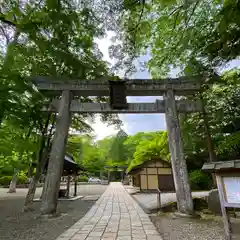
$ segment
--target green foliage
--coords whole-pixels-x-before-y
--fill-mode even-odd
[[[4,186],[8,186],[10,183],[12,179],[12,176],[6,176],[8,175],[0,177],[0,185]],[[27,178],[26,174],[25,174],[22,172],[20,172],[17,179],[17,184],[26,184],[27,182]]]
[[[76,162],[81,163],[82,150],[83,146],[83,139],[82,141],[83,136],[79,135],[72,135],[74,136],[69,136],[68,142],[67,145],[67,152],[72,155]]]
[[[211,188],[212,184],[212,179],[210,175],[201,171],[202,170],[194,170],[189,173],[189,179],[191,186],[192,190],[209,190]]]
[[[94,141],[94,140],[91,136],[87,135],[76,135],[70,137],[67,146],[67,151],[74,157],[75,161],[85,168],[88,172],[93,173],[99,173],[102,169],[103,171],[106,161],[102,152],[101,150]]]
[[[165,3],[169,1],[161,1],[157,0],[150,3],[130,5],[123,17],[122,24],[124,47],[122,50],[127,52],[129,56],[137,57],[146,54],[150,55],[148,60],[145,64],[148,68],[152,77],[157,78],[168,75],[171,69],[175,67],[187,70],[192,68],[191,62],[196,59],[201,62],[204,66],[211,70],[215,67],[222,66],[231,60],[238,59],[240,53],[239,40],[239,30],[240,18],[239,1],[210,1],[206,0],[198,1],[170,1],[170,5]]]
[[[25,173],[24,172],[20,172],[18,176],[17,184],[24,184],[28,183],[28,179]]]
[[[122,130],[120,130],[117,134],[111,146],[110,151],[110,159],[111,159],[108,163],[108,165],[114,166],[118,165],[119,166],[123,166],[127,164],[127,149],[125,144],[124,146],[124,143],[128,137],[126,133]]]
[[[78,182],[88,182],[88,177],[86,176],[79,176],[78,178]]]
[[[146,161],[150,160],[153,158],[160,158],[160,159],[169,161],[170,160],[170,156],[168,148],[168,141],[167,132],[162,131],[160,132],[156,132],[148,133],[145,139],[144,138],[140,141],[139,142],[133,155],[133,158],[129,165],[128,170],[128,171],[135,166],[139,165]]]
[[[239,71],[235,69],[224,73],[219,83],[215,83],[202,93],[203,102],[207,115],[207,120],[218,160],[237,159],[240,153],[239,130],[239,117],[240,111],[239,104],[240,98],[239,100],[240,84]],[[202,113],[192,113],[194,114],[181,115],[181,124],[184,142],[185,153],[189,161],[201,162],[208,161],[208,154],[206,130]]]
[[[0,177],[0,185],[4,186],[8,186],[10,183],[12,179],[12,176],[4,176]]]
[[[192,100],[201,99],[204,111],[200,113],[184,114],[180,114],[182,135],[184,144],[185,156],[189,171],[199,170],[204,162],[212,160],[215,151],[217,156],[215,160],[221,160],[238,159],[240,155],[239,133],[240,129],[239,113],[239,92],[240,88],[239,81],[240,78],[239,69],[233,69],[227,72],[221,73],[222,68],[232,60],[239,59],[240,51],[240,41],[239,28],[240,22],[239,1],[210,1],[206,0],[198,1],[165,1],[157,0],[150,3],[135,4],[131,4],[131,1],[125,1],[125,12],[122,19],[123,38],[124,44],[122,49],[131,60],[143,55],[147,54],[149,59],[143,58],[145,67],[147,67],[152,78],[158,78],[168,76],[171,70],[178,67],[180,71],[179,75],[191,76],[192,75],[201,75],[205,76],[205,83],[202,87],[203,93],[185,98]],[[138,156],[133,147],[135,157],[143,158],[141,157],[148,154],[147,143],[138,146]],[[211,141],[213,146],[210,157],[207,148],[211,149]],[[202,175],[202,179],[206,178]]]
[[[14,1],[2,4],[0,15],[0,37],[1,41],[0,48],[0,160],[0,176],[11,176],[14,171],[27,170],[30,163],[35,163],[40,156],[41,149],[49,151],[55,127],[55,116],[51,114],[48,126],[44,126],[49,117],[47,113],[41,111],[42,107],[51,101],[52,95],[48,93],[40,94],[33,85],[31,81],[32,77],[41,75],[71,79],[85,79],[90,80],[107,75],[111,75],[106,62],[102,60],[102,54],[95,43],[95,39],[104,35],[105,26],[99,22],[98,17],[103,17],[104,11],[100,5],[93,8],[91,3],[77,4],[64,0],[55,3],[51,1],[36,2],[32,1]],[[83,133],[89,133],[93,130],[86,120],[94,120],[94,116],[89,114],[72,114],[71,130]],[[78,137],[71,136],[68,147],[70,152],[74,152],[74,157],[86,165],[92,165],[85,163],[92,157],[87,154],[85,161],[82,157],[82,151]],[[101,119],[105,122],[119,126],[121,122],[117,115],[101,115]],[[102,101],[107,98],[97,98],[81,97],[81,102]],[[100,168],[105,164],[101,163]]]
[[[99,175],[100,171],[103,172],[105,171],[105,166],[115,168],[113,167],[121,166],[132,167],[140,164],[145,161],[147,161],[153,157],[158,157],[164,160],[169,160],[168,141],[166,132],[152,132],[148,133],[138,133],[135,135],[130,136],[118,134],[115,136],[110,136],[96,142],[90,136],[82,135],[70,136],[67,147],[67,151],[73,155],[76,161],[84,167],[88,172],[92,174]],[[123,155],[121,152],[124,151]]]

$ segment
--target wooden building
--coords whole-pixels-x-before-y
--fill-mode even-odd
[[[148,191],[153,192],[157,190],[158,189],[163,192],[170,192],[175,191],[174,182],[172,173],[171,164],[168,162],[161,159],[152,159],[154,160],[147,161],[142,164],[135,167],[131,169],[128,173],[132,178],[132,185],[135,187],[139,187],[141,191]]]
[[[67,178],[66,187],[62,188],[62,186],[60,186],[59,192],[59,196],[60,198],[65,197],[69,198],[70,196],[70,190],[71,180],[75,181],[74,182],[74,191],[73,196],[76,197],[77,195],[77,179],[80,174],[80,172],[85,172],[86,170],[81,166],[75,162],[73,157],[69,154],[66,154],[64,158],[62,174],[61,176],[64,178]],[[45,167],[45,175],[47,170],[48,165],[48,161],[47,160]]]

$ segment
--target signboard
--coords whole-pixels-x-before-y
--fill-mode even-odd
[[[225,201],[230,204],[240,204],[240,177],[223,177],[223,181],[225,192]]]

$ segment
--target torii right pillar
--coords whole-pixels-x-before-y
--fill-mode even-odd
[[[171,161],[173,174],[176,193],[177,203],[179,213],[190,215],[192,215],[194,211],[193,207],[193,203],[190,186],[188,178],[188,174],[186,162],[184,156],[183,145],[178,115],[174,92],[171,88],[164,94],[166,119],[168,134],[169,148],[171,155]]]

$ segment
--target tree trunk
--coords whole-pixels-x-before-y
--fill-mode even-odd
[[[12,177],[12,180],[11,180],[9,188],[8,193],[16,193],[17,178],[18,171],[16,168]]]
[[[36,173],[34,177],[32,179],[29,185],[28,193],[27,193],[26,197],[23,211],[26,211],[31,209],[31,205],[32,205],[36,190],[37,183],[38,183],[44,167],[46,163],[47,159],[47,158],[43,156],[43,158],[38,164],[36,169]]]
[[[0,103],[0,129],[4,118],[4,111],[5,111],[3,103]]]
[[[207,113],[206,113],[204,100],[202,94],[200,94],[201,106],[203,120],[205,133],[207,142],[207,146],[209,154],[209,161],[210,163],[215,162],[217,157],[216,158],[216,153],[214,149],[214,146],[213,141],[211,135],[210,127],[209,125]],[[213,184],[213,188],[215,188],[217,187],[216,178],[215,174],[213,172],[212,174]]]
[[[69,174],[67,177],[67,197],[71,196],[70,195],[70,189],[71,181],[71,177]]]
[[[74,197],[78,196],[77,195],[77,186],[78,182],[77,175],[74,175]]]
[[[33,173],[34,167],[33,169],[32,163],[30,163],[28,169],[28,178],[32,178],[33,177]]]
[[[60,185],[61,176],[63,168],[66,144],[67,140],[71,116],[70,118],[70,111],[71,95],[70,91],[63,91],[60,101],[57,119],[56,128],[55,134],[53,139],[50,157],[49,159],[47,173],[45,181],[46,186],[46,190],[43,195],[42,202],[41,210],[42,214],[56,214],[57,208],[58,197]]]
[[[207,145],[209,153],[209,162],[213,162],[216,161],[216,154],[214,148],[213,140],[212,140],[210,128],[208,120],[208,117],[204,105],[205,107],[204,101],[202,95],[200,97],[201,101],[202,115],[204,123],[205,134],[206,134]]]
[[[24,206],[23,211],[26,211],[31,209],[31,205],[33,201],[35,195],[36,189],[36,187],[42,173],[44,166],[45,166],[47,157],[45,153],[44,155],[44,150],[46,138],[45,135],[46,135],[49,124],[51,113],[49,113],[43,130],[42,133],[40,147],[38,154],[38,159],[37,163],[36,172],[35,176],[31,179],[31,181],[29,185],[28,193],[27,193]]]
[[[17,166],[14,170],[14,173],[12,177],[12,180],[11,180],[9,188],[8,193],[16,193],[16,188],[18,177],[19,170],[20,168],[20,164],[22,160],[22,157],[23,153],[20,153],[18,160]],[[30,130],[27,136],[28,138],[30,134],[30,133]]]
[[[45,196],[46,190],[46,185],[47,187],[46,182],[46,178],[44,178],[44,180],[42,192],[40,198],[42,201],[44,194]]]
[[[49,133],[47,141],[46,150],[47,148],[47,153],[49,156],[49,152],[51,147],[51,143],[52,133],[55,125],[56,119],[56,115],[54,112],[54,115],[52,125],[50,130]],[[45,184],[46,182],[44,177],[44,182],[43,189],[41,194],[40,199],[42,199],[44,194],[45,194],[46,190],[46,184]],[[46,160],[47,162],[47,159]]]

